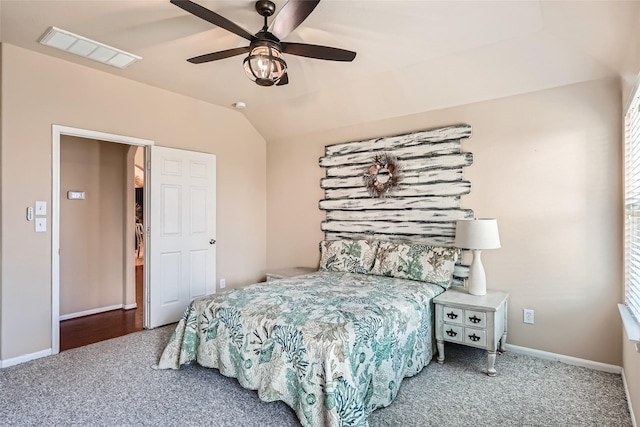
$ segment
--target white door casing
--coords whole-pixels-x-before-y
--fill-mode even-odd
[[[52,317],[51,342],[51,354],[59,354],[60,334],[60,317],[59,313],[60,295],[60,152],[61,136],[66,135],[95,140],[140,146],[144,146],[147,151],[154,141],[146,139],[65,126],[53,124],[52,129],[52,184],[51,231],[52,235],[51,242],[51,251],[52,255],[51,266],[52,284],[51,313]],[[145,193],[145,205],[147,196]]]
[[[215,192],[216,156],[211,154],[153,146],[151,152],[149,179],[150,199],[148,239],[150,248],[148,268],[149,274],[148,317],[146,323],[149,329],[178,321],[186,308],[193,298],[216,292],[216,256],[215,235],[216,215]]]

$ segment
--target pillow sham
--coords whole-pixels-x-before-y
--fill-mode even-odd
[[[378,246],[378,242],[373,240],[334,240],[332,241],[323,241],[321,244],[321,253],[320,270],[338,272],[362,273],[364,274],[369,273],[374,263]]]
[[[451,247],[439,247],[421,244],[386,242],[380,242],[371,274],[429,282],[436,284],[446,289],[452,284],[454,267],[459,255],[459,249]]]

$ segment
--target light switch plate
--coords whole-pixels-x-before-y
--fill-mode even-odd
[[[41,215],[46,215],[46,210],[47,212],[46,205],[46,201],[36,201],[35,204],[35,214],[40,216]]]
[[[47,227],[46,222],[46,218],[36,218],[35,221],[35,232],[46,232]]]

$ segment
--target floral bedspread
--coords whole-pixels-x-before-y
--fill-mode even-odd
[[[374,409],[389,405],[394,400],[403,377],[416,375],[433,358],[433,313],[431,299],[444,290],[439,286],[422,282],[371,275],[335,272],[318,272],[312,274],[254,285],[194,300],[184,313],[160,359],[158,367],[177,369],[183,364],[194,362],[206,367],[218,368],[223,375],[237,378],[243,387],[258,391],[259,398],[265,401],[282,400],[294,409],[303,426],[368,426],[367,418]]]

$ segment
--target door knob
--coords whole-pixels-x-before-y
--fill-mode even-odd
[[[211,239],[209,243],[212,245],[213,245],[217,242],[216,241],[215,239]]]

